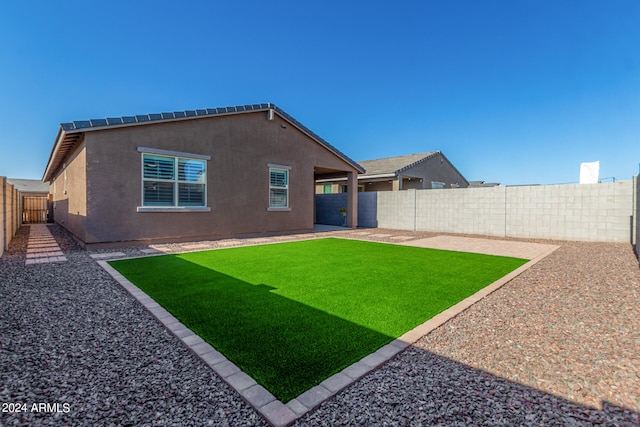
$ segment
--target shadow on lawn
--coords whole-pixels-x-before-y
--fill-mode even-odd
[[[271,392],[281,401],[287,402],[327,378],[375,351],[395,338],[271,292],[274,288],[265,284],[252,284],[212,269],[206,268],[173,255],[140,259],[115,261],[109,263],[187,326]],[[149,280],[149,271],[153,271],[153,279]]]
[[[252,284],[172,255],[137,259],[127,267],[130,260],[115,261],[110,263],[139,287],[283,402],[288,401],[394,339],[389,336],[273,293],[274,288],[266,284]],[[352,425],[367,425],[385,422],[402,425],[412,423],[446,425],[451,423],[481,425],[639,425],[640,413],[603,400],[601,410],[515,382],[416,347],[411,347],[398,356],[298,421],[299,425],[326,424],[326,420]],[[149,272],[153,270],[154,280],[148,280]],[[144,263],[154,261],[151,270]]]

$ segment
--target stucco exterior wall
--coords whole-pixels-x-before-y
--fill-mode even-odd
[[[73,152],[54,177],[50,187],[53,204],[53,219],[81,240],[84,240],[86,236],[85,230],[87,219],[87,194],[85,189],[87,184],[86,161],[86,143],[81,143]]]
[[[80,200],[86,209],[81,210],[79,204],[69,203],[70,211],[61,216],[56,209],[56,221],[61,223],[88,244],[115,242],[142,241],[190,240],[245,235],[312,230],[314,220],[314,167],[357,172],[353,167],[310,138],[277,114],[273,120],[268,120],[266,112],[257,112],[92,131],[85,134],[84,143],[85,160],[78,157],[72,162],[86,168],[86,198]],[[138,151],[140,147],[211,156],[207,163],[207,202],[210,212],[137,212],[142,205],[142,154]],[[289,211],[269,211],[269,164],[289,166]],[[73,214],[82,217],[83,232],[76,232],[74,227],[67,227]]]
[[[417,190],[378,193],[377,213],[378,227],[385,228],[485,235],[504,237],[533,238],[543,238],[565,240],[627,242],[632,242],[632,222],[638,218],[638,207],[633,195],[635,190],[632,181],[619,181],[614,183],[536,186],[451,189],[425,191]]]
[[[389,191],[393,191],[393,185],[390,178],[389,180],[371,182],[361,181],[361,183],[365,192],[372,192]]]
[[[408,177],[420,177],[422,181],[414,179],[410,180],[406,179],[403,180],[403,189],[432,189],[432,182],[441,182],[445,184],[445,188],[452,188],[452,185],[456,185],[462,188],[469,186],[465,179],[442,154],[439,153],[417,165],[402,172],[403,176]]]

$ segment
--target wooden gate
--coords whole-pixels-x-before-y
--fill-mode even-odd
[[[48,196],[23,196],[23,205],[22,220],[24,224],[42,223],[46,223],[48,219]]]

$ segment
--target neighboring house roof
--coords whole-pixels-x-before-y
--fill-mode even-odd
[[[362,161],[358,162],[362,167],[366,169],[366,173],[360,177],[381,176],[396,176],[402,172],[422,162],[435,155],[440,154],[440,151],[434,151],[423,153],[399,156],[379,159]]]
[[[38,180],[30,179],[23,179],[7,178],[7,181],[15,187],[19,191],[23,193],[49,193],[49,183]]]
[[[493,187],[498,186],[501,184],[495,182],[489,183],[479,180],[481,181],[469,181],[469,186],[472,187]]]
[[[361,166],[319,136],[303,125],[283,110],[272,103],[262,103],[249,105],[217,108],[213,108],[163,113],[77,121],[61,124],[43,177],[43,181],[49,181],[66,156],[85,132],[115,128],[127,127],[157,123],[190,120],[206,117],[272,110],[307,135],[353,166],[361,173],[366,172]]]

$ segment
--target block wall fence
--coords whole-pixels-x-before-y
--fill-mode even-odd
[[[636,175],[633,179],[634,197],[633,205],[635,208],[633,225],[634,229],[632,235],[633,235],[633,239],[632,243],[634,247],[636,255],[640,261],[640,177]]]
[[[640,182],[636,175],[632,181],[620,181],[612,183],[530,186],[505,186],[482,188],[427,190],[413,190],[358,193],[358,226],[450,233],[473,234],[503,237],[612,242],[630,242],[638,255],[640,251]],[[4,177],[0,177],[0,256],[6,249],[21,224],[20,193]],[[346,207],[346,194],[317,194],[316,199],[316,222],[322,224],[343,225],[343,218],[339,212],[341,207]]]
[[[636,246],[640,238],[640,192],[637,176],[631,181],[619,181],[611,183],[525,186],[504,186],[481,188],[464,188],[433,190],[412,190],[379,192],[368,199],[358,198],[359,226],[449,233],[472,234],[502,237],[609,242],[629,242]],[[318,209],[326,203],[321,199],[332,200],[336,206],[327,208],[330,212],[337,207],[339,194],[316,195],[316,204]],[[319,214],[316,219],[320,224],[322,219]],[[360,222],[361,217],[368,218],[365,222]],[[366,195],[375,193],[359,193]]]
[[[10,242],[20,226],[21,219],[19,191],[12,185],[8,183],[6,177],[0,177],[0,256],[7,250]]]
[[[340,214],[341,207],[346,209],[347,203],[347,193],[335,193],[333,194],[317,194],[315,200],[316,205],[315,210],[315,222],[321,224],[343,226],[345,217]],[[362,192],[358,194],[358,227],[377,227],[377,217],[376,213],[377,199],[378,192]],[[359,209],[362,205],[365,209]]]

